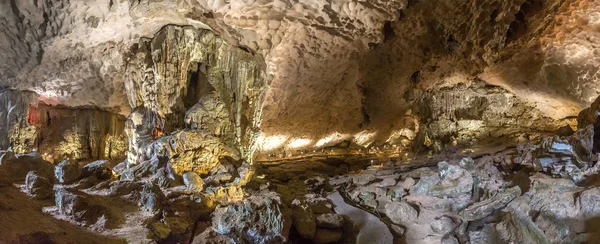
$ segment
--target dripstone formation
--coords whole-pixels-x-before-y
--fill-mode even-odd
[[[592,0],[438,0],[310,1],[118,0],[12,0],[0,2],[0,116],[0,243],[439,243],[450,244],[503,243],[595,243],[599,236],[600,192],[600,3]]]

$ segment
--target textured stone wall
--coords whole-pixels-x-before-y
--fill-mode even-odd
[[[600,3],[592,0],[519,0],[505,1],[451,0],[429,1],[383,0],[369,1],[241,1],[188,0],[184,1],[148,0],[135,1],[111,0],[57,2],[25,0],[0,2],[0,57],[8,62],[0,63],[0,85],[37,92],[47,104],[88,105],[128,115],[131,109],[142,105],[167,118],[167,126],[176,127],[187,121],[192,126],[227,134],[233,129],[236,140],[246,137],[238,122],[222,123],[226,109],[231,116],[233,107],[226,108],[232,93],[221,95],[221,101],[208,97],[186,117],[179,116],[190,108],[180,105],[186,94],[184,83],[159,83],[163,80],[188,80],[189,70],[204,69],[187,60],[202,59],[191,55],[199,48],[188,44],[203,35],[162,29],[167,25],[190,26],[219,33],[219,41],[263,58],[266,74],[273,76],[269,87],[259,108],[242,111],[263,111],[252,120],[262,132],[260,149],[264,152],[303,149],[317,149],[340,142],[381,145],[402,131],[406,119],[415,122],[408,94],[414,89],[426,93],[461,84],[467,86],[479,80],[505,89],[525,106],[523,118],[539,116],[551,118],[555,124],[538,125],[540,131],[549,131],[591,103],[600,94],[598,71],[598,37]],[[146,80],[150,90],[134,87],[131,76],[138,81]],[[209,111],[219,119],[197,115]],[[173,96],[166,100],[159,97],[166,92]],[[187,43],[174,48],[172,41]],[[135,43],[143,52],[131,50]],[[423,126],[427,122],[415,121]]]
[[[11,90],[5,90],[0,93],[0,106],[2,106],[2,118],[0,133],[3,139],[0,146],[4,149],[10,148],[17,153],[25,153],[33,151],[38,151],[48,160],[65,158],[78,160],[95,159],[112,159],[119,160],[124,158],[127,148],[126,138],[124,132],[125,117],[116,114],[89,108],[76,108],[49,106],[38,100],[38,96],[31,92],[22,92]]]
[[[138,161],[137,157],[146,145],[158,135],[151,135],[153,129],[160,127],[167,134],[186,128],[203,130],[218,137],[226,144],[237,147],[244,156],[249,155],[251,147],[258,136],[262,103],[269,79],[265,72],[264,61],[242,49],[229,45],[211,31],[190,27],[166,26],[151,39],[142,38],[139,43],[133,45],[128,54],[126,89],[130,104],[134,111],[130,116],[129,130],[131,151],[129,160],[133,162]]]

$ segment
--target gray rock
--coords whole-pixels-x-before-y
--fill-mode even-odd
[[[431,187],[440,181],[440,177],[436,174],[431,174],[427,175],[422,175],[419,181],[414,186],[410,188],[410,194],[421,195],[427,195]]]
[[[55,170],[54,171],[56,179],[61,183],[67,184],[71,183],[80,178],[82,171],[81,167],[75,162],[72,162],[68,160],[64,160],[59,163],[59,164],[55,166]]]
[[[187,189],[193,192],[201,192],[204,188],[204,183],[200,177],[194,172],[188,172],[184,174],[183,175],[184,184],[186,185]]]
[[[375,198],[375,193],[371,192],[360,192],[359,197],[361,199],[365,201],[368,200],[374,200]]]
[[[137,182],[130,181],[124,180],[121,180],[117,181],[111,182],[110,187],[110,195],[117,196],[121,196],[133,193],[141,188],[141,184]]]
[[[110,179],[112,176],[112,172],[110,168],[109,167],[110,162],[107,160],[98,160],[85,165],[82,169],[81,174],[81,178],[85,178],[94,175],[99,179],[101,180]]]
[[[54,194],[53,190],[53,186],[51,182],[47,178],[40,176],[34,171],[30,171],[27,175],[25,180],[27,192],[37,199],[46,199],[50,197]]]
[[[495,229],[497,230],[500,237],[505,243],[526,243],[547,244],[551,243],[544,232],[534,223],[528,215],[518,210],[512,209],[509,213],[504,216],[501,222],[496,225]]]
[[[405,189],[409,189],[413,186],[415,185],[415,180],[413,178],[409,177],[407,178],[396,186],[400,186]]]
[[[467,170],[471,170],[475,168],[474,161],[472,158],[468,157],[467,158],[463,158],[459,163],[459,166]]]
[[[494,228],[492,224],[485,224],[481,230],[477,231],[470,231],[468,234],[471,244],[501,244],[506,243],[500,239],[497,232]]]
[[[456,197],[462,194],[468,194],[472,191],[473,185],[473,178],[470,172],[465,170],[458,166],[454,165],[450,165],[446,162],[441,162],[438,164],[441,181],[431,186],[427,194],[428,195],[436,197]]]
[[[430,226],[433,231],[441,235],[445,235],[450,233],[455,229],[456,225],[452,219],[448,217],[444,216],[441,217],[436,219],[432,222]]]
[[[71,216],[77,221],[84,222],[89,225],[96,223],[101,216],[105,214],[106,210],[103,206],[97,205],[90,202],[86,199],[79,195],[74,194],[63,188],[60,188],[55,191],[55,201],[57,208],[58,206],[59,213],[69,216]]]
[[[404,190],[407,189],[402,187],[402,186],[396,186],[389,188],[389,189],[387,194],[393,199],[399,200],[400,199],[406,195],[406,191]]]
[[[317,225],[316,219],[310,208],[304,204],[302,205],[294,205],[292,208],[293,225],[296,230],[303,238],[308,239],[314,239]]]
[[[582,213],[587,216],[596,216],[600,214],[600,188],[596,186],[596,188],[589,189],[582,192],[581,193],[577,199],[578,203],[579,206]]]
[[[353,183],[360,186],[362,185],[366,185],[371,182],[375,180],[376,178],[374,174],[363,172],[362,174],[356,175],[352,177]]]
[[[232,238],[234,242],[239,243],[249,242],[250,243],[279,243],[286,242],[291,224],[291,212],[281,202],[279,195],[271,192],[263,192],[243,199],[243,200],[224,207],[216,208],[213,214],[212,227],[216,233]]]
[[[162,202],[164,198],[164,194],[163,193],[158,186],[148,182],[143,184],[141,188],[140,197],[138,204],[140,205],[142,210],[154,214],[158,213],[162,208]]]
[[[382,178],[384,179],[380,182],[378,182],[371,184],[372,186],[385,188],[393,186],[397,183],[395,179],[391,177],[385,177],[387,178]]]
[[[342,227],[344,223],[344,219],[341,215],[337,214],[322,214],[318,216],[317,217],[317,226],[325,228],[338,228]]]
[[[521,195],[521,189],[517,186],[507,189],[503,192],[499,193],[493,197],[480,202],[474,204],[465,209],[460,213],[463,219],[467,221],[471,221],[483,218],[491,214],[495,211],[499,209],[503,208],[514,199]]]
[[[441,240],[441,244],[460,244],[457,238],[453,236],[450,235],[445,237]]]
[[[246,185],[251,179],[253,176],[255,172],[255,170],[253,166],[245,162],[241,165],[241,166],[237,168],[237,172],[239,176],[239,178],[234,179],[235,184],[242,186]]]
[[[170,178],[168,174],[167,169],[161,168],[163,169],[159,169],[151,178],[152,182],[161,188],[166,188],[170,187],[173,181],[174,180]]]
[[[112,171],[116,173],[115,174],[119,175],[123,174],[128,167],[126,166],[128,165],[127,161],[124,161],[118,164],[114,167],[113,167]]]
[[[405,223],[416,220],[418,216],[418,213],[416,209],[406,202],[394,202],[388,203],[385,207],[385,213],[394,223],[399,224]]]
[[[368,199],[370,200],[366,200],[365,199],[364,204],[367,206],[371,208],[376,209],[379,205],[378,201],[373,199]]]
[[[341,239],[342,235],[342,231],[341,230],[322,228],[318,228],[316,232],[314,242],[318,244],[323,244],[336,242]]]

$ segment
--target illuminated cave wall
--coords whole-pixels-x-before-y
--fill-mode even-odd
[[[336,66],[317,52],[304,53],[303,64],[280,65],[268,94],[263,115],[262,152],[280,155],[285,149],[286,155],[344,148],[356,152],[364,147],[382,151],[385,146],[423,153],[438,152],[456,145],[461,148],[487,144],[509,144],[536,139],[566,126],[574,127],[577,113],[590,104],[600,93],[598,34],[600,4],[596,1],[577,0],[563,1],[554,0],[484,1],[411,1],[395,18],[381,25],[382,41],[368,43],[368,50],[355,53],[352,45],[337,46],[353,54],[348,59],[338,56]],[[316,50],[327,49],[326,45],[310,46]]]
[[[11,148],[18,153],[25,153],[36,151],[49,161],[53,161],[57,159],[72,159],[76,160],[97,159],[110,159],[119,160],[124,158],[127,150],[127,140],[124,133],[125,117],[113,113],[87,108],[76,108],[49,106],[40,101],[35,93],[10,90],[5,90],[0,93],[0,106],[6,109],[2,116],[3,120],[0,124],[0,133],[3,139],[1,147],[5,149]]]
[[[454,145],[467,146],[481,142],[510,143],[532,139],[573,124],[573,118],[600,94],[598,40],[600,3],[593,0],[488,0],[446,0],[432,1],[410,0],[336,1],[200,1],[141,0],[137,1],[73,1],[56,4],[51,1],[0,1],[0,32],[8,41],[0,42],[0,57],[8,62],[0,62],[0,85],[17,89],[34,91],[43,96],[47,104],[96,107],[128,116],[130,111],[143,107],[165,120],[167,133],[186,126],[212,131],[226,141],[232,140],[248,154],[256,148],[257,155],[329,151],[340,148],[352,152],[385,146],[425,152],[435,152]],[[210,74],[221,74],[225,77],[236,77],[234,73],[210,71],[217,63],[193,62],[205,58],[203,50],[215,57],[215,49],[197,48],[209,35],[176,27],[165,30],[168,25],[214,30],[219,41],[208,41],[209,46],[223,42],[218,51],[233,47],[246,55],[228,55],[237,61],[257,56],[268,81],[268,89],[259,84],[248,90],[242,85],[223,88],[215,86],[217,93],[203,98],[203,105],[184,115],[195,103],[184,100],[191,76],[211,80]],[[234,87],[254,92],[244,105],[240,90],[233,92]],[[460,93],[481,92],[473,102]],[[235,64],[227,58],[217,58],[227,64]]]
[[[244,157],[249,158],[255,141],[258,136],[263,98],[270,78],[266,75],[264,61],[245,50],[228,44],[219,36],[208,30],[199,29],[192,27],[166,26],[150,38],[143,38],[131,47],[128,55],[125,88],[133,112],[128,116],[127,131],[130,138],[130,151],[128,160],[133,163],[139,161],[138,156],[146,152],[145,147],[156,138],[155,127],[164,130],[164,136],[180,130],[201,130],[220,139],[226,145],[237,148]]]

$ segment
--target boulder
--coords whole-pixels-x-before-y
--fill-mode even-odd
[[[106,210],[103,206],[97,205],[89,202],[88,200],[81,196],[73,193],[63,188],[60,188],[55,191],[55,201],[57,208],[58,206],[59,213],[69,216],[71,216],[77,221],[84,222],[89,225],[97,222],[99,218],[105,214]]]
[[[112,182],[111,181],[110,188],[110,195],[115,196],[121,196],[133,193],[135,191],[139,191],[140,187],[141,189],[141,185],[140,183],[126,180],[120,180]]]
[[[504,243],[526,243],[547,244],[551,243],[544,232],[535,224],[527,214],[513,208],[508,214],[504,215],[501,221],[497,224],[495,228],[503,242]]]
[[[398,183],[397,186],[399,186],[405,189],[409,189],[413,186],[415,185],[415,180],[413,178],[409,177],[403,181]]]
[[[154,214],[158,213],[162,207],[162,202],[165,197],[163,193],[159,187],[149,182],[142,184],[140,195],[140,198],[138,204],[141,208],[143,210],[149,213]]]
[[[456,237],[450,235],[445,237],[441,240],[441,244],[460,244],[460,243]]]
[[[200,176],[194,172],[188,172],[184,174],[183,175],[183,179],[185,186],[186,184],[187,189],[193,192],[201,192],[204,188],[204,183]]]
[[[342,231],[338,229],[319,228],[316,230],[314,242],[318,244],[334,243],[340,240],[342,236]]]
[[[54,173],[54,174],[59,183],[67,184],[71,183],[80,178],[82,171],[80,167],[76,162],[72,162],[68,160],[64,160],[59,163],[59,164],[55,166]]]
[[[521,191],[520,187],[516,186],[511,188],[507,189],[503,192],[499,193],[493,197],[480,202],[474,204],[465,209],[460,213],[463,219],[467,221],[471,221],[483,218],[491,214],[495,211],[499,209],[503,208],[514,199],[520,195]]]
[[[440,181],[440,177],[436,174],[423,174],[425,175],[421,175],[419,181],[414,185],[410,188],[410,194],[417,195],[427,195],[431,187]]]
[[[418,217],[418,213],[416,209],[412,206],[406,202],[402,201],[403,202],[392,202],[388,203],[385,207],[385,213],[394,223],[399,224],[405,223],[416,220]]]
[[[406,194],[405,188],[401,186],[394,186],[388,189],[387,195],[391,197],[393,199],[398,200],[405,196]]]
[[[589,189],[582,192],[577,199],[578,204],[580,208],[581,213],[587,216],[596,216],[600,215],[600,187]]]
[[[168,170],[163,168],[161,169],[159,169],[156,173],[152,175],[151,179],[154,184],[158,185],[162,189],[170,187],[174,180],[170,177],[169,178]]]
[[[120,163],[113,167],[112,171],[116,174],[120,176],[122,174],[123,174],[128,167],[127,165],[128,165],[127,161],[124,161]]]
[[[53,189],[53,184],[46,178],[37,174],[38,173],[34,171],[30,171],[27,175],[25,180],[26,186],[26,191],[36,199],[46,199],[50,197],[54,194]]]
[[[462,194],[468,194],[472,191],[473,185],[473,179],[472,174],[468,171],[458,166],[454,165],[450,165],[446,162],[438,162],[439,173],[441,181],[431,186],[427,194],[431,196],[438,197],[456,197]]]
[[[287,241],[288,236],[291,225],[291,213],[281,201],[280,197],[276,193],[270,192],[260,192],[244,199],[226,206],[217,208],[213,211],[212,227],[216,233],[229,237],[236,243],[281,243]]]
[[[99,160],[90,163],[86,165],[82,168],[81,174],[81,178],[85,178],[94,175],[99,179],[101,180],[110,179],[112,176],[112,171],[110,168],[110,162],[107,160]]]
[[[375,175],[371,172],[363,172],[362,174],[356,175],[352,177],[353,183],[356,185],[366,185],[376,179]]]
[[[475,167],[475,163],[473,159],[469,157],[465,158],[464,158],[459,162],[459,166],[464,169],[469,170],[473,170]]]
[[[300,204],[296,201],[294,201],[292,209],[292,215],[293,225],[296,230],[300,235],[302,237],[306,239],[314,239],[315,235],[316,227],[317,225],[315,217],[310,208],[304,204]]]
[[[454,222],[451,218],[444,216],[441,217],[436,219],[432,222],[430,226],[433,231],[441,235],[445,235],[451,233],[456,227],[456,226]]]
[[[377,209],[378,205],[379,207],[379,202],[376,200],[374,199],[364,200],[364,205],[369,207],[373,209]]]
[[[331,214],[322,214],[317,216],[317,226],[325,228],[338,228],[342,227],[344,223],[344,219],[341,215],[337,214],[329,213]]]
[[[53,165],[49,162],[42,159],[41,157],[33,155],[21,155],[15,154],[10,151],[5,151],[0,157],[0,170],[8,177],[3,180],[5,185],[9,182],[24,181],[27,174],[31,171],[36,171],[38,175],[42,176],[46,178],[51,181],[53,181]]]

